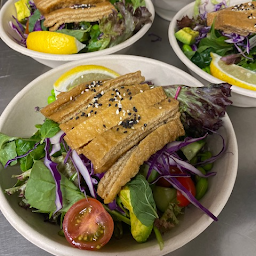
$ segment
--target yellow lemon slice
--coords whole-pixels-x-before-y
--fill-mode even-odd
[[[222,57],[214,53],[211,53],[212,60],[210,66],[210,70],[212,75],[217,78],[228,83],[244,88],[252,90],[256,90],[256,72],[252,71],[249,70],[234,64],[228,65],[220,59]]]
[[[82,49],[86,46],[85,45],[78,41],[75,37],[60,33],[56,32],[44,31],[35,31],[30,33],[29,32],[27,39],[26,44],[27,42],[27,48],[36,51],[45,53],[56,54],[72,54],[77,53]]]
[[[54,87],[55,95],[56,97],[60,92],[64,92],[69,90],[82,83],[88,82],[91,81],[99,81],[106,80],[118,77],[120,75],[119,74],[112,70],[103,66],[95,65],[82,65],[74,68],[66,72],[60,76],[58,80],[54,83]]]

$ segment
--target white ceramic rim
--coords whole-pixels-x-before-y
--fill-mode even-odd
[[[121,43],[113,47],[94,52],[92,52],[77,54],[64,55],[58,54],[50,54],[38,52],[28,49],[20,45],[11,39],[11,36],[5,33],[2,23],[3,23],[2,18],[3,14],[9,6],[14,4],[13,0],[8,0],[4,5],[0,11],[0,32],[1,38],[8,46],[14,50],[32,58],[45,60],[60,61],[71,61],[78,60],[84,58],[89,58],[93,57],[106,55],[115,53],[124,49],[130,46],[144,36],[144,35],[149,29],[152,25],[154,21],[155,15],[155,10],[151,0],[145,0],[146,6],[151,13],[152,14],[151,18],[152,22],[144,25],[137,33],[128,39]]]
[[[182,51],[174,35],[175,31],[176,33],[176,28],[177,20],[181,19],[181,17],[185,15],[188,11],[194,8],[194,3],[190,3],[183,8],[178,12],[176,14],[173,18],[169,26],[168,33],[169,40],[172,47],[174,51],[181,61],[191,70],[197,74],[204,79],[210,82],[211,83],[223,83],[223,81],[212,76],[201,69],[188,59]],[[251,90],[242,88],[234,85],[232,85],[232,91],[233,91],[238,94],[244,95],[249,97],[256,98],[256,91]]]
[[[0,190],[0,209],[5,217],[16,230],[28,240],[40,248],[54,255],[61,256],[69,256],[74,254],[74,248],[72,247],[63,245],[59,248],[59,243],[53,241],[37,232],[27,224],[24,220],[20,218],[7,201],[2,190]],[[80,60],[78,61],[70,62],[50,70],[36,78],[21,90],[12,100],[7,106],[0,117],[0,132],[2,129],[3,124],[8,118],[8,114],[18,101],[37,83],[44,79],[46,77],[64,68],[71,67],[84,64],[84,60]],[[198,81],[192,76],[184,71],[166,63],[156,60],[144,57],[127,55],[109,55],[107,56],[91,58],[85,62],[103,59],[112,61],[120,58],[125,64],[125,60],[142,61],[159,66],[172,68],[178,74],[185,74],[190,77],[191,81]],[[236,178],[238,165],[238,157],[236,157],[234,162],[232,162],[235,172],[231,173],[228,185],[225,190],[226,192],[222,198],[222,202],[216,207],[213,213],[216,217],[218,216],[226,204],[230,196],[234,186]],[[232,153],[236,156],[238,156],[238,150],[236,136],[231,122],[227,114],[223,118],[226,128],[230,131],[229,136],[233,139],[229,141],[233,146],[234,150]],[[182,241],[174,248],[171,251],[173,251],[181,247],[189,242],[205,230],[213,221],[212,219],[205,215],[204,216],[204,224],[197,228],[197,232],[190,237],[186,242]],[[103,255],[102,251],[82,251],[84,255],[88,256],[91,255]],[[159,244],[152,245],[147,248],[147,256],[155,256],[153,248]],[[157,255],[164,255],[170,252],[166,245],[163,250],[159,251]],[[128,251],[129,252],[115,252],[114,255],[130,256],[132,252]],[[141,248],[136,251],[136,255],[140,255],[141,253],[145,253],[145,249]],[[105,255],[113,255],[113,252],[104,252]],[[80,250],[78,250],[76,255],[81,256],[82,254]]]

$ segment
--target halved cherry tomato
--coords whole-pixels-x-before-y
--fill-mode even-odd
[[[190,191],[193,196],[195,196],[196,192],[195,184],[194,184],[193,180],[189,177],[177,177],[178,181],[188,190]],[[177,204],[181,207],[184,207],[188,205],[190,202],[187,198],[183,196],[181,192],[177,190],[177,200],[179,204]],[[171,184],[163,178],[160,178],[158,182],[157,181],[157,185],[164,187],[171,187]],[[181,173],[181,172],[178,167],[171,167],[170,169],[170,173]]]
[[[80,249],[89,250],[95,250],[99,249],[103,246],[109,241],[112,236],[114,228],[114,223],[112,218],[99,201],[93,198],[87,198],[80,200],[70,207],[64,218],[63,225],[63,229],[65,236],[67,240],[71,245]]]
[[[193,181],[190,177],[189,177],[178,177],[177,179],[194,197],[196,193],[196,191],[195,185]],[[180,203],[178,204],[180,207],[184,207],[191,203],[190,202],[187,198],[183,196],[181,192],[177,190],[177,201]]]

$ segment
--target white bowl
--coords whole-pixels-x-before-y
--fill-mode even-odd
[[[162,18],[166,20],[171,21],[176,13],[182,8],[193,1],[194,0],[152,0],[153,4],[154,4],[156,13]]]
[[[59,228],[47,223],[43,222],[41,216],[19,207],[17,203],[18,199],[16,195],[10,196],[6,195],[3,190],[12,186],[15,181],[11,177],[13,173],[19,172],[18,167],[9,167],[6,169],[0,168],[0,208],[3,214],[13,227],[32,243],[45,250],[55,255],[62,256],[67,256],[74,255],[78,256],[93,255],[120,255],[124,256],[145,255],[150,256],[163,255],[177,249],[196,237],[202,232],[211,224],[213,220],[194,206],[190,206],[179,225],[170,232],[165,234],[163,238],[165,242],[164,248],[161,252],[157,242],[153,235],[146,243],[138,244],[129,235],[124,239],[118,240],[118,242],[114,239],[99,251],[94,252],[86,251],[82,251],[71,247],[65,239],[57,234]],[[17,94],[6,108],[0,118],[0,132],[13,136],[27,137],[32,135],[35,130],[34,125],[42,122],[44,118],[40,113],[34,111],[34,106],[44,107],[47,103],[47,98],[50,94],[53,84],[58,77],[66,71],[76,66],[84,64],[90,64],[103,65],[114,70],[119,73],[123,74],[140,70],[147,80],[151,81],[157,85],[182,84],[193,86],[201,86],[203,85],[187,73],[172,66],[156,60],[136,56],[116,55],[105,56],[71,62],[51,70],[40,76],[29,84]],[[238,157],[237,143],[235,134],[229,117],[226,114],[223,119],[224,125],[220,130],[221,134],[225,137],[227,153],[215,163],[213,171],[217,171],[217,175],[210,180],[210,186],[208,192],[201,202],[206,207],[217,217],[225,205],[230,195],[234,185],[237,171]],[[220,149],[221,141],[218,147],[215,139],[210,139],[209,145],[215,154]]]
[[[212,76],[201,69],[188,59],[182,51],[177,40],[174,35],[177,30],[177,20],[180,20],[184,16],[188,15],[190,17],[194,16],[193,15],[194,2],[186,6],[179,11],[174,17],[170,24],[168,34],[170,43],[174,51],[178,57],[188,68],[191,74],[195,77],[205,85],[211,83],[222,83],[223,81]],[[232,100],[234,106],[245,107],[256,107],[256,91],[246,89],[236,86],[232,86]],[[245,0],[230,0],[230,6],[240,3],[245,2]]]
[[[117,53],[120,54],[125,54],[132,45],[141,38],[142,38],[149,29],[154,21],[155,13],[154,7],[151,0],[145,0],[146,6],[152,15],[151,18],[152,22],[147,24],[140,29],[137,33],[125,41],[117,45],[110,48],[104,49],[100,51],[86,53],[65,55],[43,53],[31,50],[24,47],[20,45],[16,42],[14,38],[19,39],[19,38],[15,31],[12,30],[9,24],[10,21],[14,21],[12,16],[16,16],[16,12],[14,4],[17,0],[8,0],[4,5],[0,11],[0,34],[1,38],[9,47],[18,52],[25,55],[30,57],[43,64],[52,68],[71,61],[105,55]]]

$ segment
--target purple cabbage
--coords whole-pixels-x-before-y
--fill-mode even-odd
[[[7,161],[4,167],[5,168],[7,168],[10,163],[17,160],[18,159],[25,157],[31,152],[37,148],[37,146],[41,143],[39,142],[37,143],[36,143],[32,149],[27,151],[25,154],[18,156],[17,156],[14,158]]]
[[[44,163],[46,167],[50,170],[55,182],[56,188],[56,196],[55,201],[56,209],[54,213],[54,214],[60,210],[62,209],[63,205],[62,195],[60,183],[61,181],[61,176],[57,168],[57,163],[56,163],[51,160],[50,153],[50,147],[51,145],[50,140],[51,139],[47,138],[45,140],[45,156]]]
[[[80,173],[83,177],[89,189],[91,196],[95,198],[96,196],[96,195],[93,184],[92,178],[87,168],[79,156],[74,149],[72,152],[72,158],[74,162],[74,164],[77,170],[79,170]]]

